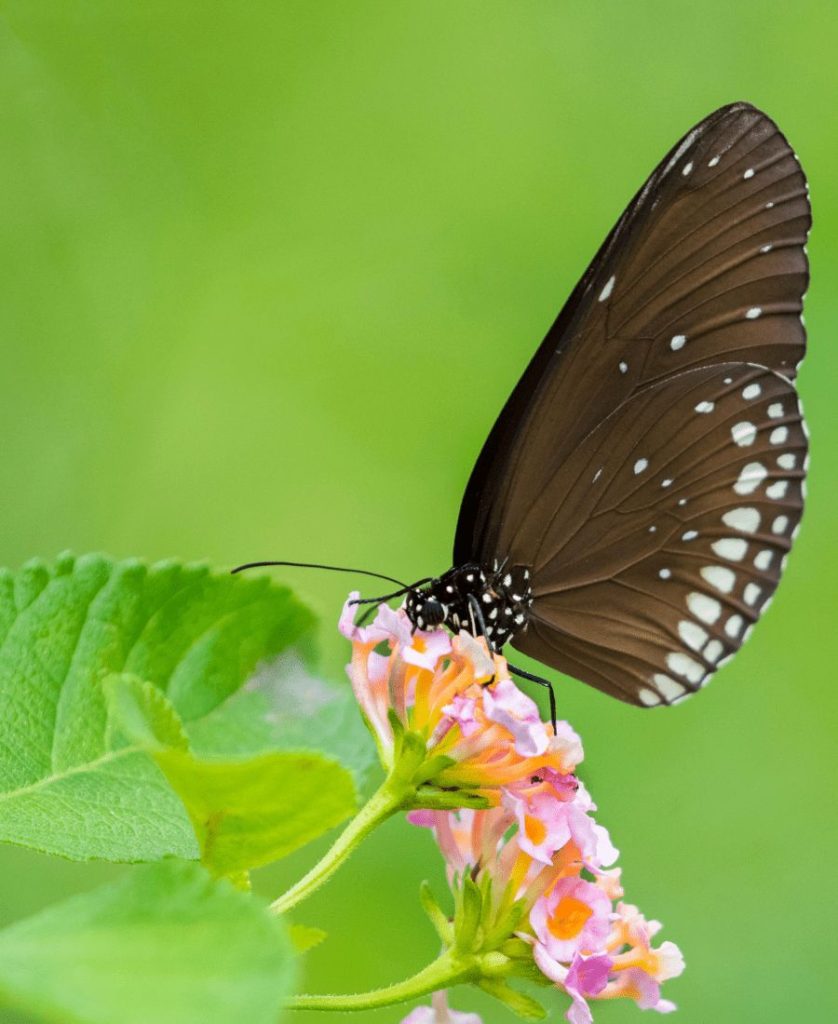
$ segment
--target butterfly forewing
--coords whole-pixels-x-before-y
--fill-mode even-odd
[[[569,457],[581,440],[619,405],[648,384],[693,367],[735,361],[758,363],[792,378],[804,351],[805,334],[799,318],[808,275],[804,246],[810,221],[806,183],[797,159],[772,120],[747,104],[734,104],[710,115],[674,146],[635,197],[589,267],[504,408],[481,453],[464,496],[455,543],[455,564],[499,557],[548,477]]]
[[[806,183],[796,157],[774,122],[748,104],[735,104],[711,114],[672,148],[620,218],[542,343],[495,425],[474,468],[461,508],[455,544],[455,564],[505,562],[531,569],[534,598],[528,628],[513,638],[514,647],[624,700],[646,706],[674,702],[698,689],[741,644],[771,598],[801,515],[807,439],[792,382],[806,343],[800,310],[809,275],[804,244],[811,221]]]

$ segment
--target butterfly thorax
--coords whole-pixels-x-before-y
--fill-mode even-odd
[[[405,606],[410,622],[419,629],[431,629],[443,624],[455,632],[464,629],[475,635],[485,634],[492,648],[498,651],[517,633],[526,628],[532,597],[529,569],[519,566],[510,569],[496,563],[490,565],[469,564],[451,569],[422,588],[410,591]]]

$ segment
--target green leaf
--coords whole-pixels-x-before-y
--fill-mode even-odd
[[[265,578],[243,579],[212,573],[205,567],[163,563],[149,567],[135,560],[116,563],[100,555],[60,558],[53,568],[34,561],[15,574],[0,569],[0,839],[79,859],[150,860],[173,854],[190,859],[199,853],[187,814],[158,767],[140,750],[123,744],[109,732],[102,681],[109,673],[127,671],[155,685],[187,724],[215,709],[242,685],[258,664],[298,642],[314,624],[311,614],[285,589],[274,586]]]
[[[124,672],[120,675],[110,675],[103,680],[103,687],[108,705],[108,731],[109,743],[113,748],[128,743],[150,748],[167,747],[182,750],[189,750],[189,743],[181,720],[171,703],[155,685]]]
[[[439,905],[427,881],[423,881],[420,885],[420,901],[423,909],[430,920],[438,936],[445,946],[451,945],[454,937],[454,929],[452,923]]]
[[[375,747],[365,726],[348,682],[343,688],[327,683],[309,672],[297,650],[291,650],[270,661],[262,663],[242,688],[206,716],[186,725],[192,749],[199,754],[249,755],[274,750],[316,749],[325,751],[351,770],[359,787],[363,787],[372,767],[378,763]]]
[[[545,1008],[535,999],[510,987],[500,980],[496,979],[483,979],[478,983],[480,988],[501,1002],[520,1018],[529,1022],[537,1022],[543,1020],[547,1014]]]
[[[104,686],[111,702],[114,729],[123,732],[131,741],[145,746],[185,805],[200,845],[202,862],[216,875],[233,875],[279,859],[345,819],[356,807],[355,787],[351,776],[339,763],[314,752],[271,752],[244,759],[199,758],[177,741],[182,737],[176,712],[159,692],[150,700],[149,685],[128,674],[110,677]],[[167,747],[170,737],[176,742]]]
[[[217,1024],[275,1024],[293,980],[292,954],[281,923],[254,898],[236,890],[227,882],[213,881],[199,865],[170,861],[134,869],[119,882],[68,900],[0,932],[0,1001],[50,1021],[71,1021],[75,1024]]]
[[[455,939],[455,947],[462,952],[471,952],[474,946],[478,928],[480,924],[483,905],[482,896],[479,888],[470,876],[466,873],[459,891],[454,921]]]
[[[319,928],[300,924],[291,924],[288,929],[289,937],[294,948],[297,953],[304,953],[315,947],[324,941],[327,936],[327,932]]]

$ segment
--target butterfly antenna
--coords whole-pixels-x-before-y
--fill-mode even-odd
[[[367,570],[314,563],[306,563],[290,561],[257,561],[239,565],[231,570],[232,574],[255,568],[280,566],[309,568],[369,576],[394,583],[408,591],[412,587],[392,577]]]

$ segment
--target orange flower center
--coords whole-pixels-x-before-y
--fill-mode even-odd
[[[525,833],[527,837],[534,845],[538,845],[545,839],[547,832],[546,825],[538,818],[534,816],[525,815]]]
[[[548,927],[552,935],[559,940],[566,940],[576,937],[581,931],[592,914],[592,909],[585,903],[568,895],[560,901],[548,922]]]

